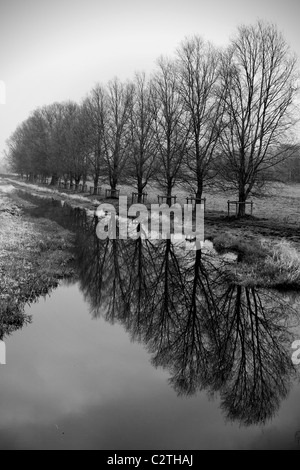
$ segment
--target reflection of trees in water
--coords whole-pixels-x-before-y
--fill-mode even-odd
[[[96,317],[102,315],[113,323],[115,319],[119,320],[122,313],[126,307],[126,296],[128,281],[128,271],[124,257],[124,242],[116,240],[100,241],[95,235],[97,222],[94,220],[86,220],[85,230],[77,232],[77,264],[79,276],[81,283],[81,288],[87,301],[89,302],[93,316]]]
[[[48,203],[46,215],[57,220],[60,224],[77,232],[77,243],[76,248],[81,288],[95,318],[102,314],[107,321],[120,321],[134,339],[146,344],[155,366],[168,368],[171,376],[170,381],[178,394],[190,395],[204,389],[212,393],[218,392],[221,398],[221,406],[229,419],[237,420],[244,424],[261,423],[272,417],[279,407],[281,400],[287,395],[294,370],[291,360],[291,339],[284,321],[290,314],[288,304],[273,293],[232,283],[226,275],[226,271],[211,258],[200,251],[186,251],[172,244],[170,240],[152,243],[148,240],[113,240],[101,241],[95,236],[97,220],[87,217],[85,211],[64,205],[63,210],[57,210],[60,203]],[[0,303],[0,339],[18,329],[30,320],[23,312],[25,303],[29,303],[36,298],[27,298],[8,305],[2,299]],[[36,207],[36,215],[45,216],[45,206],[42,210]]]
[[[23,283],[22,289],[17,288],[16,291],[8,294],[0,293],[0,339],[1,341],[16,331],[31,323],[32,319],[31,315],[25,314],[25,307],[30,305],[35,302],[41,297],[46,298],[58,285],[58,281],[49,281],[48,286],[43,283],[38,287],[35,282],[33,286],[28,281],[27,284]]]
[[[212,370],[218,372],[212,374],[212,381],[211,386],[213,390],[219,390],[221,394],[222,406],[226,411],[228,417],[232,419],[238,419],[247,424],[264,422],[274,414],[278,408],[282,399],[287,395],[294,370],[288,350],[291,343],[290,336],[281,318],[287,315],[286,306],[280,300],[269,293],[252,288],[235,285],[223,286],[220,297],[220,301],[217,315],[210,329],[219,342],[213,342]]]
[[[12,303],[6,304],[6,302],[0,301],[0,340],[2,341],[16,331],[23,328],[27,324],[31,322],[31,317],[25,314],[23,310],[24,310],[24,304],[17,303],[12,306]]]
[[[292,341],[282,318],[288,318],[287,304],[272,293],[231,283],[221,265],[217,266],[209,256],[197,251],[185,251],[173,245],[170,240],[153,243],[148,240],[125,241],[116,240],[101,242],[94,235],[94,226],[78,242],[78,262],[82,289],[95,317],[102,314],[108,321],[120,321],[135,340],[141,341],[147,345],[154,365],[167,368],[171,375],[170,382],[179,394],[190,395],[204,389],[210,392],[220,392],[221,405],[229,419],[238,420],[244,424],[261,423],[272,417],[279,407],[281,401],[288,393],[294,370],[291,360],[289,348]]]

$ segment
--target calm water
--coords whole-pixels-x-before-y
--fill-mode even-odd
[[[43,214],[59,219],[63,225],[72,225],[77,234],[76,247],[78,279],[55,290],[48,298],[26,308],[25,313],[32,316],[32,323],[7,338],[7,366],[0,366],[0,449],[209,449],[300,448],[295,435],[300,429],[300,389],[297,372],[291,365],[291,343],[294,339],[289,334],[289,324],[296,324],[288,305],[276,294],[234,285],[224,266],[216,265],[208,255],[184,251],[168,242],[154,244],[138,241],[100,242],[95,236],[94,224],[79,211],[75,213],[49,205],[43,207]],[[287,325],[283,325],[282,317],[287,318]]]

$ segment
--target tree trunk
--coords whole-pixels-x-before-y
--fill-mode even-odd
[[[239,219],[240,217],[244,217],[246,212],[246,205],[245,203],[247,199],[247,198],[244,186],[243,188],[242,186],[239,191],[239,202],[238,215]]]
[[[97,172],[94,177],[94,195],[98,194],[97,193],[97,189],[99,182],[99,175]]]
[[[142,194],[144,189],[144,185],[141,179],[138,179],[138,183],[137,187],[138,191],[138,203],[142,203],[143,199],[141,198],[143,197]]]
[[[78,176],[74,178],[75,180],[75,188],[77,191],[80,183],[81,177],[81,176],[78,177]]]
[[[167,203],[170,207],[172,204],[172,185],[173,184],[169,183],[167,189]]]
[[[50,186],[57,186],[58,182],[58,178],[59,179],[57,174],[53,174],[51,178]]]
[[[203,191],[203,184],[202,179],[200,180],[198,179],[196,195],[196,199],[197,199],[201,200]]]
[[[110,184],[111,186],[111,190],[116,190],[117,184],[117,179],[113,177],[111,180]]]

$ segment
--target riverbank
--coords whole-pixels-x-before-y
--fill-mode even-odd
[[[93,217],[95,209],[101,204],[101,199],[89,198],[78,194],[66,193],[52,188],[29,184],[12,179],[0,179],[0,220],[1,224],[0,235],[0,271],[5,287],[6,297],[11,298],[16,291],[21,303],[42,294],[56,285],[61,278],[73,277],[72,258],[72,245],[74,235],[49,217],[32,217],[26,209],[35,204],[35,199],[27,196],[31,195],[60,202],[74,208],[84,209]],[[207,210],[205,214],[205,238],[213,242],[215,254],[235,253],[239,263],[229,263],[228,272],[234,283],[255,287],[276,288],[287,290],[300,290],[300,228],[297,223],[289,223],[279,217],[283,210],[277,210],[278,219],[250,217],[243,219],[228,218],[221,212]],[[265,199],[266,205],[271,201]],[[6,268],[12,264],[7,273]],[[119,203],[115,200],[116,209]],[[286,201],[282,200],[282,208]]]
[[[274,184],[262,198],[253,198],[254,204],[253,215],[239,220],[234,216],[227,217],[227,198],[235,198],[229,194],[213,192],[209,194],[205,194],[206,200],[205,223],[205,237],[212,240],[221,233],[229,232],[243,239],[251,241],[252,237],[267,237],[279,241],[284,238],[292,242],[300,247],[300,185],[286,185],[279,183]],[[113,204],[118,212],[118,199],[107,199],[103,196],[90,196],[86,194],[75,193],[69,190],[63,190],[39,184],[31,184],[21,181],[16,177],[9,177],[4,180],[16,188],[34,195],[39,195],[61,201],[66,201],[73,207],[79,207],[93,213],[102,202]],[[147,207],[150,208],[150,203],[157,203],[158,190],[149,186]],[[127,196],[129,206],[131,202],[131,192],[135,189],[122,185],[120,189],[120,195]],[[176,188],[177,200],[182,205],[186,203],[187,192]]]
[[[15,188],[0,179],[0,310],[1,314],[0,323],[0,336],[11,333],[14,329],[19,328],[27,320],[23,315],[23,309],[26,303],[31,303],[41,295],[45,296],[56,287],[61,279],[69,278],[74,275],[73,262],[74,258],[73,249],[74,235],[60,226],[56,222],[43,218],[34,218],[25,213],[25,209],[31,203],[24,201],[16,201],[10,197]]]

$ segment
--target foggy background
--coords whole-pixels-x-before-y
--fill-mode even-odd
[[[299,30],[300,0],[209,0],[25,0],[0,0],[0,80],[6,84],[6,104],[0,104],[0,164],[6,140],[19,124],[37,107],[60,101],[74,100],[79,102],[97,82],[105,83],[116,75],[122,80],[131,79],[135,72],[143,70],[150,74],[155,67],[155,61],[161,55],[171,55],[185,36],[198,34],[218,46],[226,46],[230,37],[235,34],[237,26],[242,23],[252,24],[259,18],[276,23],[294,52],[300,57],[300,35]]]

